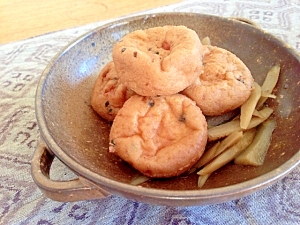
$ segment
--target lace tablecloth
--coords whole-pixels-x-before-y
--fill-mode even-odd
[[[215,205],[187,207],[172,207],[158,206],[135,202],[113,195],[104,199],[66,203],[56,202],[44,197],[33,181],[30,174],[30,162],[39,137],[39,132],[35,116],[34,102],[36,86],[43,70],[54,55],[70,42],[82,34],[104,23],[104,21],[97,23],[44,35],[13,43],[5,44],[0,46],[0,163],[1,167],[0,180],[0,224],[158,224],[279,224],[300,224],[300,166],[296,167],[289,175],[267,188],[237,200]],[[300,3],[296,0],[251,0],[244,1],[212,0],[210,1],[184,1],[180,3],[148,11],[147,12],[177,11],[184,12],[195,12],[223,16],[245,17],[257,23],[265,30],[275,35],[289,44],[296,50],[300,52]],[[57,160],[51,173],[55,177],[73,177],[72,173]]]

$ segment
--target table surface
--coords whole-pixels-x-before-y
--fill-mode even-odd
[[[180,0],[157,0],[153,1],[137,0],[96,0],[50,0],[52,1],[42,0],[38,1],[32,0],[25,1],[19,0],[0,0],[0,22],[1,26],[0,33],[0,44],[16,41],[35,36],[50,32],[64,29],[83,25],[103,20],[114,18],[132,13],[166,5],[173,3],[180,2]]]
[[[264,30],[278,37],[300,53],[300,28],[299,24],[300,4],[298,0],[283,1],[279,0],[212,0],[208,1],[188,0],[169,5],[170,1],[155,1],[146,3],[127,0],[126,3],[111,4],[108,0],[104,4],[108,7],[99,18],[88,18],[83,22],[84,15],[78,12],[80,1],[73,1],[69,4],[64,1],[50,1],[42,0],[29,4],[28,1],[12,0],[8,1],[0,0],[1,37],[0,52],[0,163],[1,167],[0,180],[0,224],[12,225],[43,224],[102,224],[106,225],[131,224],[185,225],[198,224],[217,224],[226,225],[237,224],[246,225],[250,224],[257,225],[263,224],[292,225],[300,224],[300,166],[298,166],[287,176],[262,190],[238,199],[218,204],[188,207],[177,207],[154,205],[133,201],[117,195],[111,195],[105,198],[75,202],[56,202],[44,196],[41,191],[33,181],[30,173],[32,156],[40,139],[40,134],[35,115],[35,93],[41,74],[53,57],[70,43],[80,36],[120,16],[128,16],[146,13],[167,12],[191,12],[202,13],[226,17],[242,17],[254,21]],[[76,177],[65,165],[55,158],[50,173],[52,180],[67,180]],[[56,5],[64,12],[56,14],[48,4]],[[97,1],[85,1],[92,12]],[[4,23],[4,18],[12,18],[15,29],[8,27],[9,19]],[[43,19],[46,24],[35,27],[27,24],[35,24]],[[26,5],[29,7],[25,11],[28,15],[23,15],[21,8]],[[44,9],[44,20],[41,16],[40,8]],[[53,20],[59,15],[63,19]],[[8,16],[9,8],[13,14]],[[66,22],[67,18],[71,18],[71,22]],[[81,19],[74,19],[78,14]],[[47,17],[53,21],[49,24]],[[20,31],[16,36],[11,35]],[[118,8],[117,13],[113,7]],[[3,23],[7,29],[2,28]],[[133,7],[126,5],[130,3]],[[29,28],[33,29],[31,34]]]

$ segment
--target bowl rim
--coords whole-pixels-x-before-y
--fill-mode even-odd
[[[35,108],[37,121],[40,131],[41,136],[51,151],[68,167],[79,175],[84,177],[94,182],[102,188],[110,191],[131,193],[135,195],[154,197],[162,199],[167,199],[171,198],[188,200],[188,199],[199,200],[218,198],[228,200],[249,194],[264,187],[272,184],[292,171],[300,162],[300,150],[284,163],[277,168],[253,179],[232,185],[209,189],[185,190],[178,190],[160,189],[135,186],[108,178],[98,174],[81,165],[69,156],[56,142],[52,136],[47,126],[46,120],[43,113],[43,103],[42,105],[44,88],[51,68],[60,57],[71,48],[88,36],[110,27],[119,26],[123,25],[132,21],[144,19],[146,21],[149,17],[172,16],[187,16],[216,18],[217,19],[232,21],[235,23],[243,23],[245,26],[252,26],[232,18],[223,17],[199,13],[175,12],[162,12],[160,13],[149,13],[122,18],[106,23],[83,34],[71,42],[56,54],[51,60],[43,71],[37,86],[35,97]],[[256,27],[252,27],[255,29],[261,30],[266,35],[288,50],[300,63],[300,56],[296,51],[281,40],[270,34]]]

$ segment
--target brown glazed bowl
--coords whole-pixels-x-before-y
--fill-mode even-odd
[[[36,115],[41,134],[41,140],[34,154],[32,162],[32,175],[35,182],[47,197],[59,201],[73,201],[100,198],[110,195],[118,195],[132,200],[154,204],[176,206],[183,206],[213,204],[236,199],[263,188],[282,178],[299,164],[300,156],[299,150],[300,130],[300,85],[299,81],[300,67],[300,56],[286,44],[255,26],[233,18],[224,18],[207,15],[188,13],[162,13],[137,16],[120,20],[100,27],[79,38],[68,46],[51,61],[44,71],[39,82],[36,95]],[[277,99],[269,101],[269,106],[275,110],[274,114],[277,124],[264,165],[259,167],[239,166],[231,163],[215,172],[208,180],[202,189],[197,189],[197,175],[193,174],[169,179],[155,179],[138,186],[128,184],[137,173],[134,169],[112,154],[108,153],[110,123],[103,120],[93,111],[90,105],[90,95],[95,80],[103,66],[112,59],[112,46],[122,37],[133,30],[165,25],[173,25],[184,25],[196,31],[200,38],[209,36],[213,45],[230,50],[243,60],[250,69],[256,81],[261,84],[268,70],[276,63],[281,63],[281,76],[276,88]],[[68,181],[54,181],[49,176],[49,170],[55,156],[76,174],[78,178]]]

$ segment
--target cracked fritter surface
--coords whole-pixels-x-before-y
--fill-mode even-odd
[[[102,117],[107,120],[112,121],[115,117],[118,111],[123,105],[126,100],[130,97],[135,94],[133,91],[125,87],[120,81],[115,69],[114,62],[109,62],[101,71],[94,84],[91,96],[91,105],[94,110]]]
[[[115,63],[116,69],[123,84],[137,93],[144,96],[170,95],[180,92],[195,81],[202,69],[202,45],[196,32],[184,26],[164,26],[162,27],[157,27],[144,30],[137,30],[126,35],[118,42],[114,45],[113,52],[113,59]]]
[[[234,54],[222,48],[207,45],[203,47],[204,51],[203,64],[203,71],[194,84],[185,89],[182,93],[194,100],[205,115],[212,116],[220,115],[226,112],[232,111],[242,105],[247,100],[251,93],[253,86],[253,78],[250,71],[244,63]]]
[[[179,175],[189,169],[202,155],[207,141],[207,125],[206,120],[199,107],[196,106],[195,102],[183,95],[179,94],[169,96],[153,97],[146,97],[135,95],[128,99],[124,105],[119,111],[112,126],[110,134],[110,152],[115,153],[145,175],[152,177],[170,177]]]

